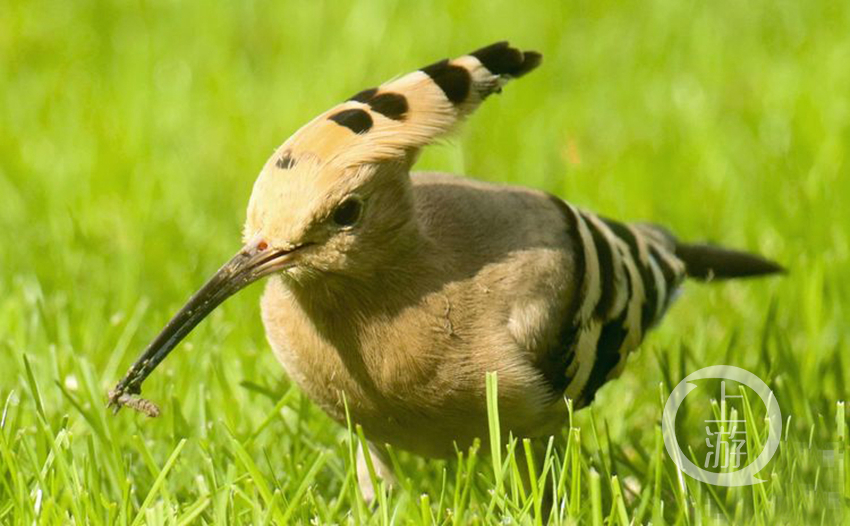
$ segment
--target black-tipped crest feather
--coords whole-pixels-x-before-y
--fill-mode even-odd
[[[508,75],[515,78],[520,77],[539,66],[543,55],[534,51],[523,51],[510,47],[507,41],[501,41],[477,50],[469,54],[477,58],[493,75]]]

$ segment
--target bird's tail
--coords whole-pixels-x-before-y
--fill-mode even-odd
[[[709,281],[716,279],[724,279],[754,277],[786,272],[785,268],[778,264],[759,255],[708,244],[692,244],[675,241],[675,255],[685,264],[687,276],[698,280]]]

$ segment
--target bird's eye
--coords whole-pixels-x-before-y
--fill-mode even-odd
[[[337,207],[332,216],[333,222],[339,226],[348,227],[355,225],[359,220],[362,214],[363,202],[358,198],[354,197],[350,197],[346,199]]]

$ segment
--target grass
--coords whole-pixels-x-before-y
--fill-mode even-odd
[[[0,0],[0,524],[23,524],[543,523],[545,492],[553,487],[552,524],[836,524],[848,521],[846,388],[850,248],[847,151],[850,144],[850,7],[845,2],[776,0],[696,2],[675,1],[414,2],[77,2]],[[545,54],[544,66],[488,102],[454,141],[427,151],[418,165],[542,188],[614,217],[650,220],[668,225],[684,238],[713,240],[758,251],[787,264],[791,274],[781,279],[687,287],[667,318],[630,360],[623,377],[604,388],[591,408],[576,412],[549,447],[515,441],[489,451],[459,451],[457,461],[428,461],[395,450],[401,483],[369,509],[357,496],[352,458],[358,432],[334,424],[287,381],[265,342],[256,307],[260,285],[234,298],[201,325],[144,387],[164,408],[157,421],[126,411],[114,417],[105,410],[105,393],[180,304],[236,247],[253,178],[273,148],[309,118],[356,91],[418,66],[504,38]],[[665,395],[690,371],[720,363],[744,367],[767,381],[785,417],[780,450],[761,475],[767,483],[739,488],[712,487],[678,473],[663,447],[659,422]],[[713,405],[683,410],[677,419],[678,438],[699,465],[706,451],[704,423]],[[754,449],[765,440],[761,402],[749,395],[748,439]],[[528,454],[546,475],[523,489],[517,459]]]

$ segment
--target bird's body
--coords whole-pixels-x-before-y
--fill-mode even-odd
[[[354,278],[344,275],[304,285],[278,277],[269,280],[262,302],[264,326],[276,355],[293,379],[336,420],[344,422],[343,392],[353,419],[362,425],[371,438],[430,456],[452,455],[455,441],[462,446],[487,433],[484,375],[490,370],[498,373],[505,427],[527,437],[561,427],[565,408],[561,394],[552,390],[540,368],[547,352],[556,343],[574,297],[575,251],[562,213],[546,194],[522,188],[492,185],[445,174],[415,173],[410,186],[411,214],[403,246],[391,251],[392,259],[380,262],[381,272]]]
[[[446,133],[507,82],[538,67],[542,56],[498,43],[450,61],[441,61],[357,95],[311,121],[275,151],[254,185],[244,232],[245,247],[198,291],[152,343],[111,395],[112,404],[139,393],[142,380],[199,321],[231,294],[262,277],[271,276],[262,300],[262,317],[270,343],[291,378],[336,421],[346,422],[345,406],[373,444],[388,444],[428,456],[446,456],[488,434],[485,373],[498,373],[501,431],[523,437],[545,436],[565,425],[565,396],[580,406],[588,404],[600,386],[620,373],[628,355],[663,314],[685,276],[704,279],[761,275],[778,271],[780,267],[757,256],[712,246],[681,243],[661,227],[644,224],[622,224],[579,209],[547,193],[524,188],[489,184],[458,176],[410,172],[420,149]]]

